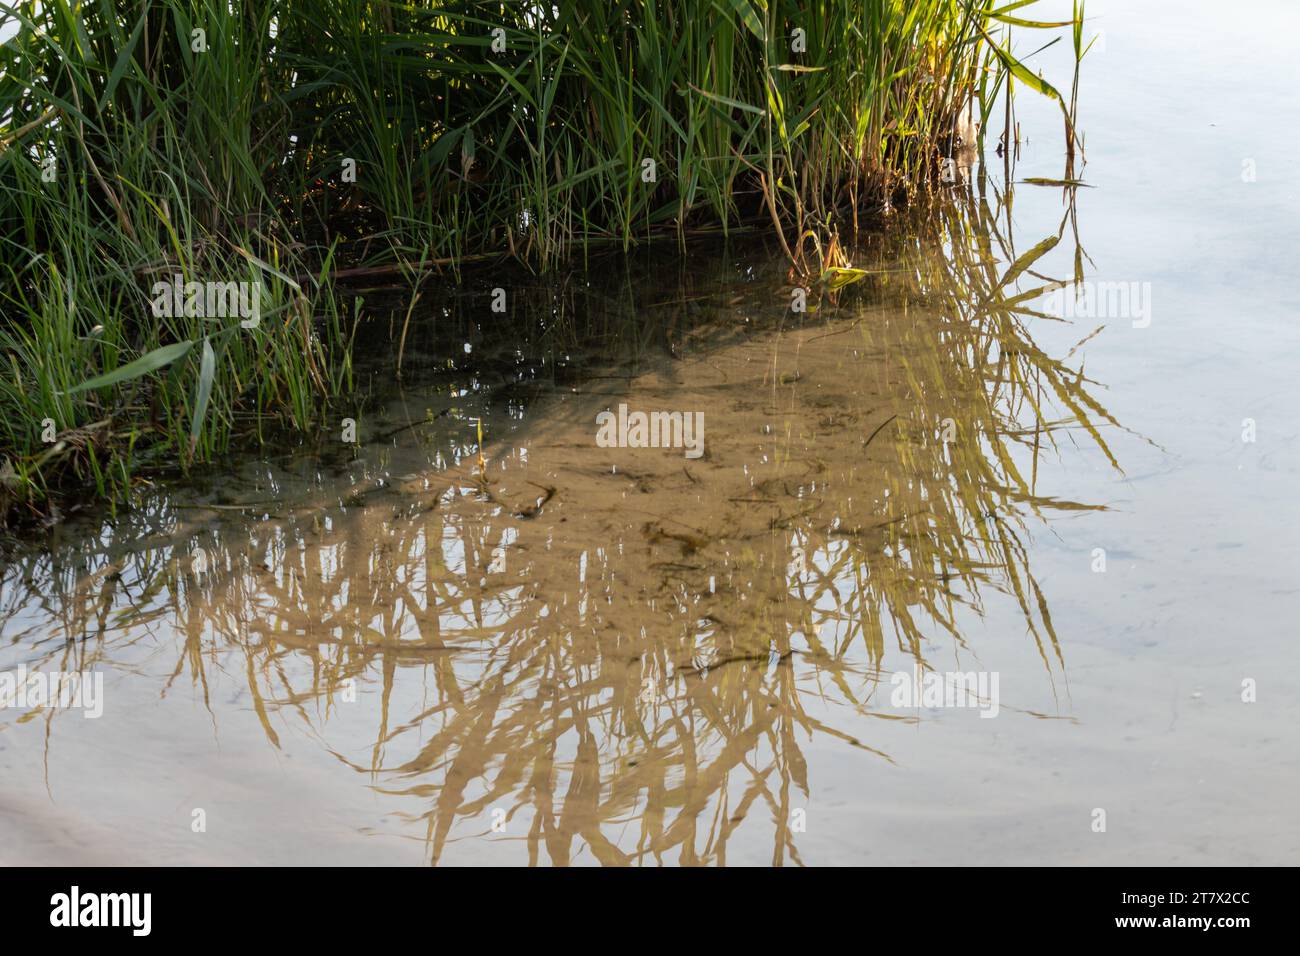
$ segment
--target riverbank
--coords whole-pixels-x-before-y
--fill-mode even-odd
[[[142,476],[189,470],[285,429],[309,438],[325,426],[329,410],[354,392],[353,349],[368,303],[347,293],[349,283],[394,285],[407,300],[394,340],[405,338],[430,284],[459,280],[468,266],[502,272],[510,261],[538,271],[585,265],[593,251],[749,229],[767,232],[792,262],[792,283],[811,287],[840,265],[850,236],[884,211],[949,185],[956,130],[982,139],[993,117],[1013,129],[1012,83],[1057,94],[1016,60],[1008,31],[1053,27],[970,0],[887,3],[856,1],[805,11],[738,0],[724,13],[711,3],[621,4],[396,6],[351,0],[216,7],[197,20],[189,4],[160,0],[137,6],[20,2],[7,22],[0,83],[0,354],[0,512],[10,521],[57,518],[59,494],[72,487],[102,503],[123,502]],[[502,279],[487,315],[509,315],[512,287]]]

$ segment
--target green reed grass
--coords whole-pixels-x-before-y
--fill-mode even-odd
[[[858,0],[810,5],[752,0],[606,0],[558,4],[347,0],[245,3],[208,0],[31,0],[0,4],[0,449],[0,516],[17,503],[39,508],[55,486],[93,483],[100,496],[118,497],[141,466],[191,467],[272,422],[302,430],[317,426],[331,400],[350,387],[351,310],[336,304],[335,275],[388,274],[395,283],[430,268],[458,270],[464,263],[513,255],[535,269],[555,268],[581,249],[762,224],[786,239],[839,220],[859,225],[859,214],[925,190],[959,114],[975,96],[984,117],[1005,75],[1061,100],[1051,86],[1025,69],[993,30],[1042,25],[1024,17],[1030,0]],[[198,317],[159,319],[148,309],[151,282],[180,272],[188,281],[263,281],[269,298],[258,330]]]

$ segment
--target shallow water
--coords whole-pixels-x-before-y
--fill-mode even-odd
[[[1085,70],[1086,167],[1073,197],[1022,180],[1063,175],[1052,111],[1021,98],[1022,126],[1036,135],[1021,151],[1010,209],[997,156],[924,230],[902,222],[853,257],[873,274],[795,315],[780,257],[753,245],[638,258],[623,272],[602,261],[593,280],[521,293],[509,330],[493,323],[482,288],[466,289],[407,342],[404,383],[383,374],[357,413],[357,445],[333,435],[183,486],[143,492],[136,508],[111,520],[69,522],[0,572],[0,669],[93,670],[104,675],[103,716],[33,706],[0,709],[0,861],[7,863],[685,863],[1291,863],[1300,845],[1292,810],[1300,785],[1296,641],[1296,466],[1295,189],[1296,101],[1257,93],[1294,87],[1295,64],[1276,31],[1202,20],[1185,35],[1174,4],[1096,5],[1107,39]],[[597,413],[619,408],[704,414],[704,449],[599,447]],[[1072,275],[1078,261],[1088,282],[1138,282],[1144,307],[1062,322],[1026,314],[1048,299],[1009,300]],[[917,668],[995,677],[967,707],[900,703],[895,676]],[[465,357],[451,366],[434,358],[452,338]]]

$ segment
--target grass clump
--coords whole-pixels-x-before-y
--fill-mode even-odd
[[[757,227],[773,229],[795,260],[805,235],[859,224],[859,216],[927,188],[962,116],[987,118],[1005,79],[1060,97],[1016,60],[1001,33],[1011,24],[1038,26],[1015,0],[846,0],[835,4],[622,0],[557,4],[348,0],[246,3],[205,0],[0,1],[0,511],[42,509],[56,489],[73,484],[118,499],[141,467],[190,467],[224,451],[236,437],[274,425],[309,430],[351,385],[352,310],[340,305],[335,283],[359,276],[418,282],[425,271],[510,256],[543,270],[594,247],[626,248],[650,238]],[[251,329],[229,314],[157,314],[155,284],[177,275],[182,283],[253,283],[262,296],[261,321]]]

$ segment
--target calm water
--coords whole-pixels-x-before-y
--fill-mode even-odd
[[[102,673],[103,716],[26,705],[0,710],[0,863],[561,863],[1293,863],[1300,846],[1293,810],[1300,787],[1297,513],[1297,200],[1296,10],[1262,1],[1248,15],[1199,3],[1091,3],[1106,41],[1086,62],[1081,111],[1088,158],[1073,196],[1022,180],[1062,176],[1058,114],[1021,96],[1022,148],[1009,204],[1002,161],[992,154],[936,222],[919,230],[903,222],[853,255],[872,275],[795,316],[780,258],[752,245],[596,268],[597,280],[520,291],[509,334],[490,319],[485,286],[464,289],[407,342],[405,383],[381,375],[358,400],[356,445],[336,434],[177,488],[143,491],[137,508],[112,520],[70,522],[2,568],[0,667]],[[704,453],[598,446],[596,415],[619,407],[704,414]],[[973,707],[899,701],[895,676],[915,670],[982,676]],[[1098,312],[1054,320],[1065,300],[1021,295],[1073,276],[1078,263]],[[1067,75],[1055,48],[1039,58],[1049,78]]]

